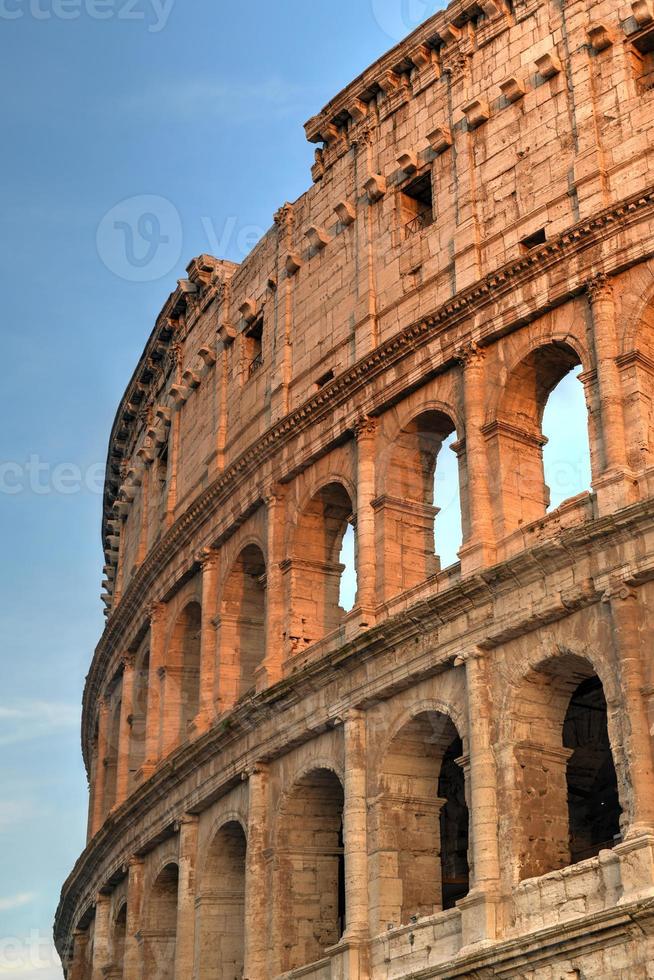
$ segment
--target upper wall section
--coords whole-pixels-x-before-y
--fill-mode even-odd
[[[268,429],[322,390],[326,396],[342,374],[408,325],[425,317],[484,278],[622,199],[652,185],[654,173],[654,4],[640,0],[617,7],[614,0],[514,0],[452,3],[364,73],[306,125],[308,139],[319,143],[311,188],[295,204],[285,204],[274,216],[274,225],[240,266],[204,254],[193,261],[160,315],[118,411],[110,441],[105,496],[103,539],[107,558],[104,601],[110,616],[137,568],[169,527],[182,517],[203,492]]]

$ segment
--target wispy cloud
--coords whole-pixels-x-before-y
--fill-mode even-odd
[[[0,747],[40,738],[75,727],[79,724],[80,708],[76,705],[40,700],[22,700],[0,705]]]
[[[0,912],[9,911],[20,908],[33,902],[35,898],[34,893],[20,893],[15,895],[3,898],[0,898]]]
[[[293,114],[298,104],[306,98],[307,88],[292,84],[279,77],[272,76],[257,83],[245,81],[224,81],[208,78],[165,80],[127,98],[121,97],[120,111],[136,115],[146,114],[150,117],[174,118],[177,122],[200,116],[215,119],[227,118],[232,122],[249,123],[267,118],[281,118]]]

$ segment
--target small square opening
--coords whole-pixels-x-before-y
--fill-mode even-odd
[[[541,228],[539,230],[524,238],[520,242],[520,247],[523,252],[528,252],[545,243],[547,239],[545,229]]]
[[[315,383],[317,391],[321,389],[334,379],[334,371],[330,369],[318,378]]]
[[[432,224],[434,220],[433,209],[433,195],[431,173],[426,173],[409,182],[401,188],[400,195],[401,222],[405,237],[410,237]]]

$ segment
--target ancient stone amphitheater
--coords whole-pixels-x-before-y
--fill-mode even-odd
[[[54,932],[69,980],[215,980],[518,977],[524,978],[654,978],[654,656],[654,5],[651,0],[457,0],[370,67],[305,126],[317,149],[311,190],[276,213],[273,226],[241,266],[206,255],[194,259],[161,313],[118,410],[110,441],[104,514],[106,628],[93,658],[83,701],[83,749],[91,787],[88,845],[64,886]],[[578,367],[586,401],[593,489],[551,510],[543,465],[543,410],[556,384]],[[464,537],[457,564],[441,567],[433,481],[454,434]],[[347,613],[340,605],[342,543],[355,529],[356,599]]]

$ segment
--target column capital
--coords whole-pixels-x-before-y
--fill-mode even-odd
[[[588,280],[586,284],[586,292],[592,304],[599,301],[613,298],[614,292],[613,282],[608,276],[602,273]]]
[[[200,550],[195,556],[195,560],[200,566],[203,573],[206,570],[212,570],[216,568],[219,562],[219,552],[216,548],[207,547]]]
[[[637,598],[637,593],[626,578],[617,575],[611,577],[608,585],[602,596],[602,602],[607,603],[614,603],[619,600],[624,601]]]
[[[268,775],[269,771],[269,764],[264,761],[257,761],[249,766],[242,772],[241,779],[245,782],[249,781],[253,776],[262,775]]]
[[[109,709],[110,703],[110,698],[104,693],[97,701],[98,714],[102,714],[106,715]]]
[[[282,483],[277,482],[272,484],[264,491],[263,496],[264,502],[269,509],[276,504],[285,501],[286,497],[286,488]]]
[[[471,341],[463,345],[456,350],[455,357],[458,362],[464,369],[481,366],[485,360],[486,352],[476,341]]]
[[[164,619],[166,608],[166,603],[159,601],[153,601],[148,605],[146,610],[151,626],[159,623]]]
[[[367,415],[363,415],[356,420],[353,427],[354,434],[358,442],[374,437],[378,429],[379,425],[378,419]]]
[[[122,655],[120,659],[121,664],[123,669],[123,673],[133,670],[135,666],[136,658],[136,654],[132,652],[127,653]]]

